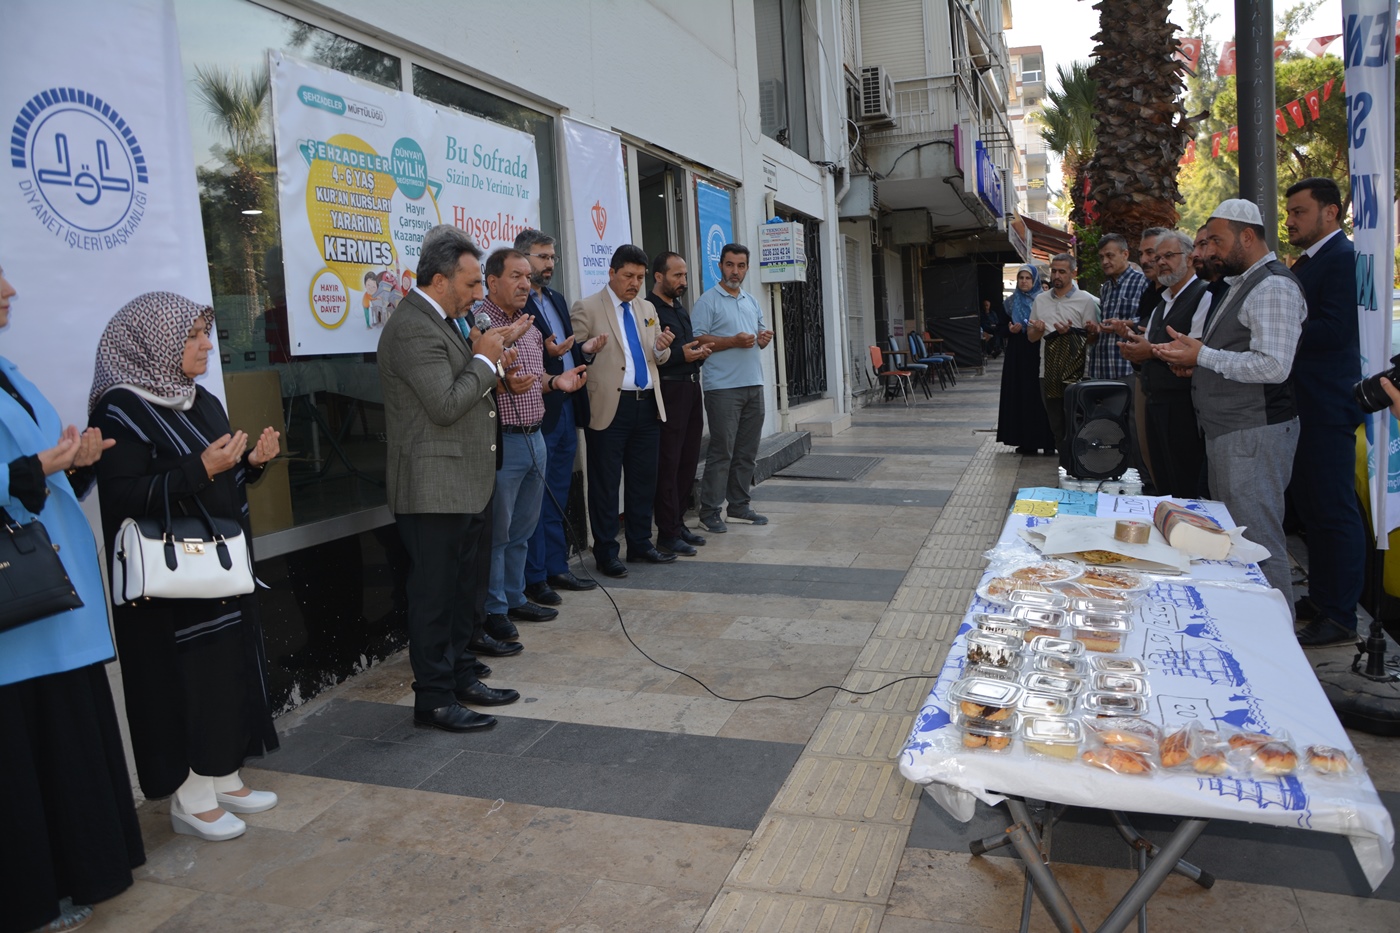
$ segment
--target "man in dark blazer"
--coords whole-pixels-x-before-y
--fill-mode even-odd
[[[1163,289],[1156,305],[1144,320],[1145,334],[1140,336],[1130,327],[1119,328],[1119,349],[1124,358],[1140,366],[1139,379],[1145,398],[1144,432],[1150,454],[1156,491],[1160,495],[1193,498],[1202,497],[1205,448],[1195,414],[1191,392],[1191,378],[1175,375],[1166,363],[1153,357],[1150,344],[1170,343],[1167,328],[1196,337],[1202,335],[1211,300],[1207,282],[1197,276],[1192,262],[1193,240],[1183,232],[1170,230],[1154,236],[1153,281]]]
[[[1309,555],[1308,594],[1297,602],[1298,621],[1307,623],[1298,633],[1299,642],[1306,647],[1352,644],[1356,638],[1356,606],[1363,588],[1366,530],[1354,489],[1355,463],[1354,433],[1363,416],[1351,393],[1361,375],[1358,320],[1355,296],[1355,255],[1352,243],[1340,229],[1341,197],[1337,184],[1328,178],[1306,178],[1287,188],[1286,223],[1289,242],[1305,251],[1291,268],[1304,289],[1308,311],[1292,372],[1300,430],[1290,489],[1291,501],[1305,531]]]
[[[473,672],[475,658],[470,652],[476,586],[486,586],[473,571],[484,518],[491,499],[496,465],[496,412],[490,396],[505,347],[529,327],[525,317],[517,327],[491,329],[470,344],[461,320],[482,295],[481,253],[462,229],[441,224],[424,235],[417,268],[418,286],[406,295],[384,327],[378,346],[378,366],[384,398],[387,442],[386,495],[410,562],[407,584],[409,656],[415,679],[414,722],[456,732],[494,726],[496,718],[464,708],[461,704],[500,705],[518,700],[517,691],[487,688]]]
[[[625,577],[629,571],[618,556],[618,497],[625,472],[624,504],[628,561],[674,562],[675,554],[659,552],[652,542],[652,513],[658,466],[660,423],[666,419],[664,401],[656,387],[659,381],[657,365],[669,358],[673,332],[661,328],[655,308],[638,294],[646,280],[648,259],[639,247],[629,244],[618,247],[610,261],[608,287],[573,304],[570,317],[575,337],[599,350],[589,369],[587,387],[591,415],[587,432],[588,502],[596,567],[610,577]],[[591,343],[594,338],[604,338],[598,346]]]
[[[545,411],[540,430],[547,449],[546,488],[538,524],[528,544],[525,579],[525,595],[538,605],[553,606],[563,602],[556,590],[585,591],[597,587],[596,581],[579,578],[568,569],[569,546],[563,509],[567,508],[578,445],[578,428],[589,424],[587,392],[550,392],[543,396]],[[532,315],[545,343],[544,363],[546,378],[559,375],[584,363],[583,348],[575,344],[567,300],[561,293],[549,287],[558,259],[555,239],[536,229],[526,229],[516,236],[514,248],[527,256],[530,264],[532,290],[524,313]],[[601,348],[597,341],[591,351]],[[582,537],[582,528],[574,531]]]

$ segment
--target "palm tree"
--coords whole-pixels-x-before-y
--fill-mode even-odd
[[[1175,205],[1182,200],[1177,187],[1178,162],[1185,149],[1188,128],[1181,92],[1184,83],[1172,54],[1177,46],[1177,27],[1169,21],[1170,0],[1099,0],[1094,5],[1101,17],[1094,62],[1088,75],[1096,80],[1095,117],[1098,147],[1085,168],[1088,179],[1088,197],[1095,200],[1102,230],[1121,233],[1134,244],[1145,227],[1174,226],[1179,216]]]
[[[1057,66],[1059,88],[1047,90],[1045,102],[1031,117],[1039,125],[1047,148],[1060,157],[1064,189],[1070,196],[1073,206],[1069,216],[1078,222],[1082,203],[1082,186],[1076,183],[1080,171],[1097,147],[1094,108],[1097,91],[1097,81],[1089,75],[1090,62],[1076,61],[1067,68],[1062,64]]]
[[[196,94],[204,105],[211,125],[229,144],[222,154],[229,168],[224,185],[229,205],[233,210],[243,254],[243,292],[247,299],[250,324],[261,308],[256,268],[256,245],[263,220],[263,201],[268,188],[267,176],[272,170],[268,128],[269,75],[265,67],[250,77],[215,67],[195,67]]]

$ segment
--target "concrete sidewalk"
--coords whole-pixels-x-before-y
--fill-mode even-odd
[[[812,457],[876,458],[877,463],[811,460],[793,466],[867,469],[852,481],[772,477],[755,490],[754,506],[772,519],[766,527],[734,523],[692,557],[664,566],[639,565],[605,591],[567,595],[557,621],[522,627],[523,655],[494,662],[491,682],[523,693],[489,734],[457,735],[412,726],[408,662],[402,656],[359,675],[278,721],[285,747],[245,772],[250,783],[282,794],[279,808],[247,818],[251,830],[239,840],[214,845],[171,834],[165,801],[142,805],[148,860],[133,890],[98,907],[92,931],[637,931],[997,931],[1016,928],[1022,871],[1010,857],[969,857],[966,843],[1005,826],[999,812],[981,808],[971,824],[956,824],[900,776],[894,761],[954,633],[1016,487],[1054,482],[1051,458],[1022,458],[993,440],[1000,364],[912,407],[880,403],[856,413],[853,428],[833,438],[813,438]],[[1217,822],[1190,856],[1222,879],[1208,892],[1174,876],[1148,908],[1153,930],[1386,931],[1400,928],[1400,881],[1391,878],[1371,897],[1342,838]],[[1127,850],[1089,814],[1061,823],[1053,857],[1081,916],[1094,925],[1131,881]],[[1400,757],[1393,741],[1353,736],[1392,814],[1400,810]],[[827,684],[867,691],[904,677],[913,678],[864,697],[822,688]],[[1053,929],[1038,904],[1033,930]]]

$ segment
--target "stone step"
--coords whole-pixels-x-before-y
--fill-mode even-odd
[[[813,436],[820,437],[832,437],[850,428],[852,421],[850,413],[837,413],[819,416],[799,422],[796,426],[799,431],[805,431]]]

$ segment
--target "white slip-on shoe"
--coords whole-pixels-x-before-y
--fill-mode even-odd
[[[247,829],[246,823],[231,813],[226,812],[213,822],[208,822],[186,813],[180,808],[177,801],[172,797],[170,807],[172,826],[175,833],[195,836],[208,841],[223,841],[241,836]]]
[[[232,813],[247,814],[263,812],[276,806],[280,802],[275,792],[251,790],[248,794],[243,796],[221,793],[216,793],[216,799],[220,807]]]

